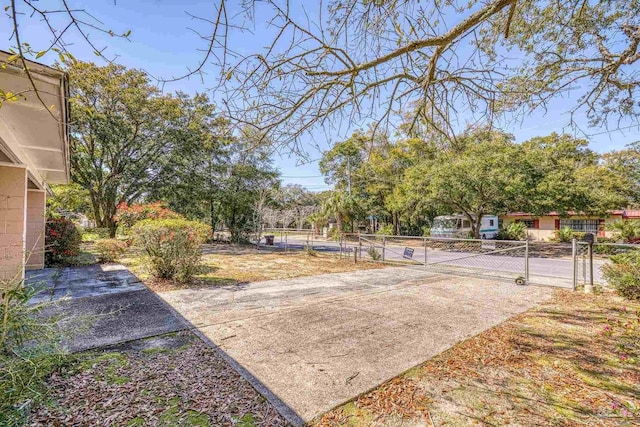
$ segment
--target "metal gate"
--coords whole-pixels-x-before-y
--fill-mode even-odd
[[[586,242],[575,242],[574,261],[574,288],[581,287],[589,287],[606,286],[606,280],[604,272],[608,265],[612,263],[611,257],[622,254],[630,254],[636,251],[640,251],[640,245],[634,244],[602,243],[594,243],[591,245]]]
[[[344,251],[356,251],[356,256],[363,260],[371,260],[410,266],[422,267],[436,272],[450,273],[460,275],[496,277],[510,279],[524,284],[530,280],[529,261],[529,241],[513,241],[403,236],[386,236],[367,234],[361,234],[351,241],[347,239],[340,244]]]

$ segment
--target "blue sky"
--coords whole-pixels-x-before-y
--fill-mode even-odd
[[[89,34],[99,47],[109,45],[105,53],[108,57],[118,56],[117,62],[130,67],[142,68],[153,76],[170,77],[184,74],[189,66],[193,68],[201,58],[205,43],[192,29],[205,34],[211,28],[211,24],[191,18],[186,12],[199,16],[212,16],[214,12],[211,0],[138,0],[134,1],[116,0],[72,0],[68,3],[75,9],[86,9],[106,27],[119,34],[131,30],[130,41],[114,38],[93,31]],[[569,127],[570,116],[566,112],[576,99],[569,96],[553,101],[546,113],[538,112],[519,122],[513,121],[502,128],[514,134],[519,142],[534,136],[566,131],[582,137],[587,133],[592,149],[602,152],[618,149],[629,143],[640,139],[637,127],[623,131],[608,132],[601,128],[589,128],[585,118],[580,116],[574,118],[584,133],[577,132]],[[293,156],[281,155],[276,158],[276,165],[282,173],[284,182],[300,184],[314,191],[328,188],[320,174],[316,163],[322,154],[313,144],[309,144],[308,159],[315,160],[309,163]],[[215,93],[210,91],[217,77],[215,67],[208,66],[206,75],[201,78],[196,76],[164,86],[165,91],[179,90],[190,93],[207,91],[215,100]],[[45,48],[51,36],[37,19],[20,16],[22,36],[37,50]],[[268,36],[258,3],[256,10],[256,25],[254,34],[243,34],[237,47],[247,52],[259,50]],[[75,43],[68,49],[79,59],[100,62],[89,47],[75,34],[71,33],[66,40]],[[0,22],[0,48],[5,50],[15,44],[10,37],[9,19]],[[331,140],[319,145],[321,149],[348,136],[350,132],[345,129],[344,134],[331,134]],[[57,8],[58,0],[39,0],[40,7],[52,9]],[[51,53],[39,59],[44,63],[53,63],[56,59],[55,53]],[[26,12],[25,5],[18,1],[16,6]]]

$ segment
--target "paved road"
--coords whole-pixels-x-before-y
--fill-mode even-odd
[[[500,254],[486,255],[470,252],[427,249],[427,266],[431,269],[437,271],[451,271],[461,273],[513,278],[525,275],[524,249],[513,249],[517,256],[509,256],[506,251]],[[573,267],[572,260],[567,258],[549,258],[531,257],[529,261],[530,283],[566,287],[571,287],[573,282]],[[415,247],[412,258],[403,258],[404,246],[386,244],[385,260],[409,262],[413,261],[417,265],[424,265],[425,255],[425,248]],[[313,240],[313,249],[317,251],[330,252],[340,252],[339,242]],[[291,237],[287,239],[286,247],[291,250],[302,250],[307,244],[306,239]],[[594,280],[597,284],[603,282],[601,267],[607,262],[600,260],[594,260]],[[586,263],[581,263],[578,268],[579,274],[583,279],[588,272]],[[285,242],[276,237],[275,246],[281,248],[285,247]],[[371,258],[367,253],[363,251],[363,257]],[[352,248],[357,245],[350,243],[348,247]],[[379,253],[381,248],[377,247]]]

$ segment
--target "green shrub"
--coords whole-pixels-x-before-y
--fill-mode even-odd
[[[422,234],[422,236],[426,237],[430,237],[431,235],[431,226],[426,225],[421,228]]]
[[[30,408],[40,403],[46,396],[45,382],[50,375],[61,368],[69,362],[69,358],[60,345],[62,338],[61,331],[57,326],[57,319],[46,319],[40,314],[43,308],[54,303],[28,304],[29,299],[43,289],[38,287],[30,288],[23,287],[21,282],[3,284],[4,288],[0,290],[0,426],[22,426],[28,419]]]
[[[336,241],[340,239],[341,232],[339,231],[337,227],[331,227],[333,228],[329,228],[327,232],[327,238],[331,240],[335,240]]]
[[[210,227],[202,223],[183,219],[164,219],[158,220],[148,219],[136,223],[132,228],[135,243],[142,248],[148,257],[152,272],[157,278],[176,279],[183,282],[189,280],[199,267],[201,258],[201,247],[210,234]]]
[[[62,266],[72,264],[74,259],[79,253],[82,238],[80,233],[76,226],[72,221],[65,218],[59,218],[55,219],[49,219],[46,224],[45,239],[45,264],[47,267],[56,266]]]
[[[367,250],[368,255],[370,256],[372,260],[376,261],[381,260],[382,257],[380,252],[373,246],[370,246]]]
[[[602,269],[605,278],[610,285],[614,287],[619,294],[626,298],[636,300],[640,300],[640,250],[633,250],[629,252],[611,256],[610,259],[611,263],[604,265]]]
[[[95,247],[98,254],[98,258],[100,262],[114,262],[118,260],[121,255],[125,252],[128,246],[127,242],[117,239],[101,239],[96,242]]]
[[[395,233],[395,228],[393,224],[386,224],[382,226],[381,226],[376,233],[376,234],[381,235],[394,235]]]
[[[502,240],[525,240],[527,236],[527,228],[525,224],[521,222],[512,222],[506,227],[500,229],[497,235],[497,239]]]
[[[564,227],[559,230],[555,230],[555,236],[552,241],[563,243],[570,243],[575,238],[579,240],[583,239],[586,233],[581,232],[577,232],[568,227]]]

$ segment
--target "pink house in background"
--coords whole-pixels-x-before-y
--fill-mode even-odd
[[[566,227],[578,232],[590,232],[595,234],[599,237],[611,237],[612,233],[606,230],[607,225],[618,220],[627,220],[640,219],[640,210],[621,210],[610,210],[606,216],[588,216],[573,212],[569,212],[567,216],[562,216],[557,212],[553,212],[537,217],[530,213],[522,212],[512,212],[506,215],[500,217],[502,222],[502,226],[506,227],[513,222],[524,223],[527,227],[529,237],[534,240],[548,240],[554,237],[556,231]]]
[[[50,191],[48,184],[69,183],[68,79],[66,73],[35,62],[27,61],[28,69],[38,91],[34,91],[21,61],[12,62],[10,53],[0,51],[0,89],[16,95],[17,99],[3,101],[0,111],[0,284],[14,278],[24,278],[24,269],[44,268],[44,241],[46,196]]]

